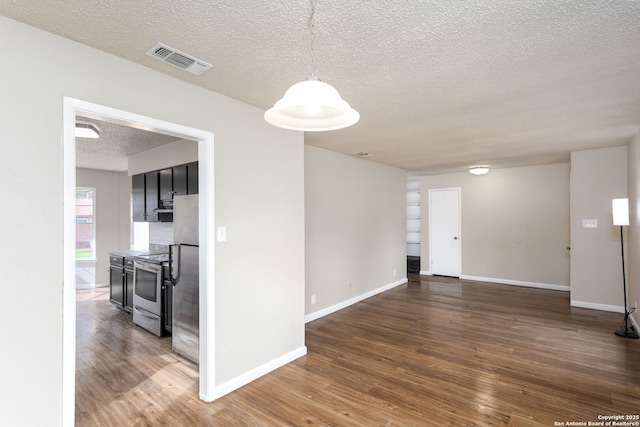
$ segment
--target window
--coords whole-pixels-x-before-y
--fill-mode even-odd
[[[95,259],[95,188],[78,187],[76,190],[76,259]]]

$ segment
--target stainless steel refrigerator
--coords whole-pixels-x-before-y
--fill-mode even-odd
[[[199,363],[199,254],[198,195],[174,196],[174,244],[170,246],[170,276],[173,288],[172,350],[193,362]]]

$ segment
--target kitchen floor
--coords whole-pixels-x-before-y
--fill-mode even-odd
[[[133,426],[158,425],[157,418],[160,407],[169,407],[180,402],[198,401],[198,366],[172,353],[170,336],[160,338],[133,324],[131,315],[116,309],[109,301],[109,287],[77,291],[76,412],[76,426]]]

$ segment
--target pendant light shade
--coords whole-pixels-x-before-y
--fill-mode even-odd
[[[310,77],[309,79],[292,85],[285,93],[282,99],[276,102],[274,106],[265,112],[264,117],[267,122],[275,126],[291,130],[308,131],[325,131],[341,129],[355,124],[360,118],[359,113],[349,106],[347,102],[343,100],[337,90],[329,84]]]
[[[327,131],[341,129],[355,124],[360,118],[359,113],[343,100],[337,90],[332,86],[319,80],[316,73],[314,42],[315,26],[315,0],[310,0],[310,16],[309,20],[310,40],[310,75],[308,79],[292,85],[285,93],[282,99],[276,102],[274,106],[265,112],[264,117],[267,122],[275,126],[291,130],[306,131]]]

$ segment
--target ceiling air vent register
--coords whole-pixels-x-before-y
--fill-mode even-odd
[[[153,48],[146,52],[146,55],[185,70],[195,75],[200,75],[204,72],[212,67],[212,65],[204,61],[198,59],[192,56],[179,51],[166,45],[158,42]]]
[[[354,156],[364,158],[373,156],[372,155],[372,154],[368,152],[357,152],[353,153]]]

